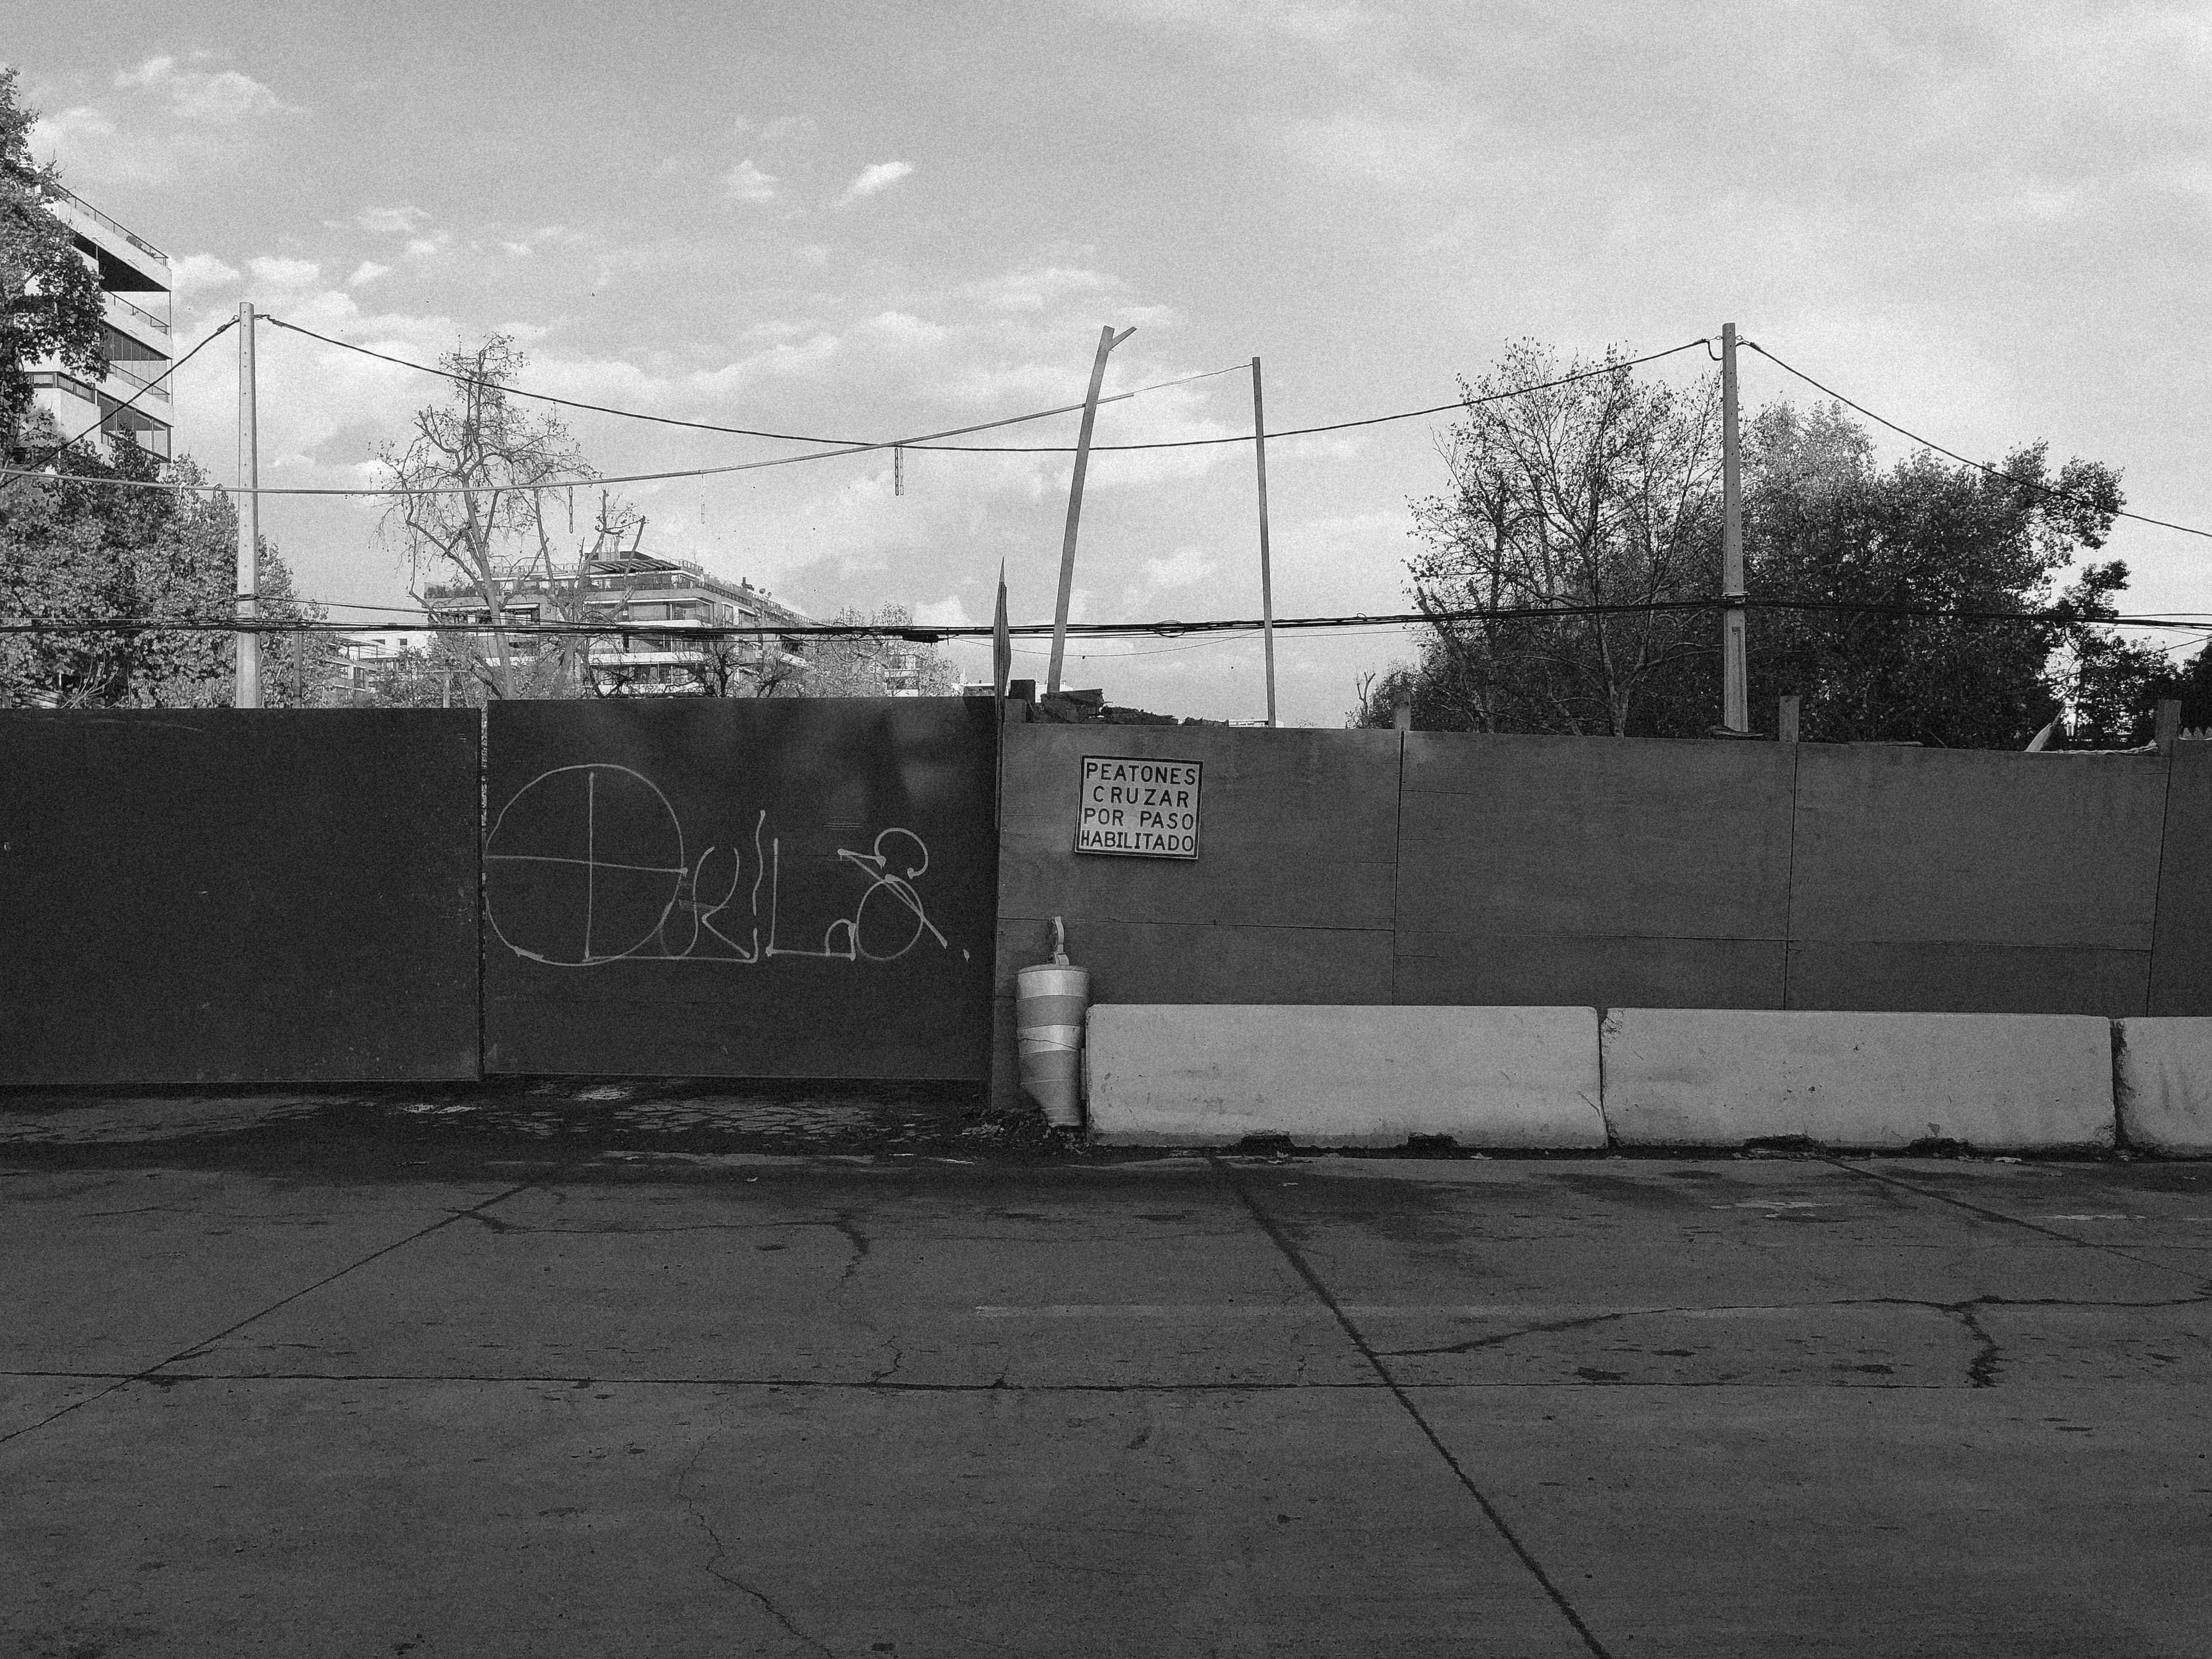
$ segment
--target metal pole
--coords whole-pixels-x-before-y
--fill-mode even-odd
[[[1744,599],[1746,593],[1742,547],[1735,324],[1729,322],[1722,330],[1723,516],[1722,562],[1723,641],[1723,726],[1733,732],[1748,732]]]
[[[258,520],[255,342],[255,312],[251,301],[241,301],[239,308],[238,473],[240,491],[237,505],[236,614],[240,621],[250,623],[258,616]],[[234,634],[235,678],[234,707],[255,709],[262,706],[258,640],[252,631]]]
[[[1066,627],[1072,592],[1078,530],[1088,458],[1104,373],[1110,351],[1134,331],[1133,328],[1116,332],[1110,325],[1103,326],[1081,419],[1065,530],[1047,689],[1048,695],[1058,693],[1061,688]]]
[[[1262,632],[1267,726],[1272,728],[1277,726],[1275,665],[1273,633],[1272,590],[1261,360],[1256,356],[1251,361],[1257,488],[1260,563],[1262,607]]]

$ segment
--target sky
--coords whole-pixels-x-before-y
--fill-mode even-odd
[[[2212,4],[1362,3],[1360,0],[1059,0],[1059,3],[320,3],[177,0],[161,7],[17,7],[4,46],[65,183],[176,258],[178,340],[197,342],[240,303],[415,362],[503,331],[524,344],[529,388],[664,416],[844,439],[885,440],[1080,401],[1102,325],[1136,331],[1110,359],[1108,393],[1231,369],[1103,407],[1100,445],[1249,433],[1252,356],[1261,358],[1271,430],[1443,404],[1520,338],[1572,356],[1716,337],[1723,321],[1871,410],[1977,459],[2033,440],[2118,467],[2134,510],[2211,526]],[[908,453],[903,495],[883,453],[629,488],[651,551],[751,580],[812,615],[902,604],[925,622],[988,622],[1002,560],[1016,622],[1050,620],[1066,510],[1067,455]],[[1097,622],[1258,615],[1258,524],[1250,445],[1094,455],[1085,498],[1073,615]],[[1444,483],[1437,416],[1269,444],[1267,474],[1277,615],[1385,614],[1407,609],[1412,502]],[[437,381],[264,327],[258,371],[264,484],[365,486]],[[1066,680],[1156,712],[1248,720],[1265,712],[1257,641],[1157,638],[1075,646]],[[374,503],[270,498],[262,520],[309,594],[337,606],[405,606],[404,562]],[[1279,636],[1279,700],[1285,725],[1341,725],[1363,676],[1410,653],[1402,632]],[[733,465],[797,447],[576,413],[568,424],[601,474]],[[2212,611],[2212,541],[2129,524],[2109,544],[2134,572],[2131,609]],[[235,477],[236,354],[228,336],[178,375],[179,444],[221,479]],[[1814,395],[1747,353],[1745,407]],[[1070,445],[1073,416],[981,441]],[[1685,380],[1712,367],[1692,351],[1646,372]],[[967,678],[988,678],[988,646],[951,647]]]

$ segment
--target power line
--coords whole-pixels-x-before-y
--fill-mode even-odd
[[[2163,616],[2087,616],[2069,609],[2008,611],[1881,602],[1728,599],[1716,597],[1647,603],[1456,609],[1376,615],[1273,618],[1276,629],[1320,630],[1361,629],[1486,621],[1535,621],[1722,611],[1734,604],[1754,610],[1884,616],[1899,618],[2056,627],[2132,627],[2212,632],[2212,619]],[[991,624],[836,623],[713,624],[586,621],[574,622],[428,622],[404,631],[466,634],[502,632],[513,637],[650,637],[674,641],[768,638],[885,638],[927,644],[993,636]],[[178,631],[181,632],[345,633],[403,631],[352,623],[265,617],[253,620],[110,617],[0,623],[0,635],[82,632]],[[1257,617],[1066,624],[1069,635],[1098,638],[1225,634],[1260,630],[1264,622]],[[1038,623],[1011,626],[1011,635],[1049,636],[1054,624]]]
[[[848,443],[799,454],[710,467],[489,487],[385,488],[264,487],[251,493],[263,495],[394,498],[459,495],[542,494],[584,486],[658,482],[732,474],[888,449],[923,449],[974,453],[1070,453],[1073,447],[961,446],[935,441],[1065,414],[1083,407],[1075,404],[902,439]],[[1327,434],[1480,406],[1618,373],[1707,343],[1701,338],[1639,357],[1607,363],[1555,380],[1485,396],[1375,416],[1267,433],[1269,440]],[[1220,437],[1092,447],[1093,452],[1189,448],[1254,442],[1255,434],[1248,433]],[[125,488],[180,489],[191,487],[173,483],[107,478],[87,480]],[[1139,390],[1150,392],[1231,371],[1218,370]],[[1128,392],[1105,401],[1117,401],[1140,394]]]
[[[886,447],[861,441],[821,437],[690,421],[559,398],[418,363],[331,337],[270,315],[261,319],[341,349],[461,384],[490,386],[512,395],[566,407],[687,428],[791,441],[860,448]],[[1711,343],[1702,338],[1656,352],[1480,399],[1458,399],[1446,404],[1370,417],[1268,433],[1270,439],[1309,435],[1416,418],[1557,387],[1640,366]],[[1075,446],[975,446],[911,441],[893,447],[975,453],[1073,453]],[[1091,446],[1092,453],[1202,447],[1253,441],[1253,434],[1239,434],[1223,437]],[[1243,363],[1158,383],[1100,400],[1108,403],[1243,370],[1248,364]],[[1033,419],[1080,410],[1079,403],[1021,419]]]
[[[1269,430],[1264,434],[1269,441],[1340,431],[1417,418],[1462,409],[1470,409],[1616,374],[1709,343],[1702,338],[1635,358],[1614,362],[1550,380],[1477,398],[1462,397],[1445,404],[1374,416],[1300,428]],[[1255,441],[1255,434],[1247,433],[1222,437],[1113,445],[1092,445],[1092,451],[1134,451],[1206,447]],[[937,446],[942,448],[987,453],[1071,453],[1067,447],[999,446]]]
[[[2021,478],[1988,463],[1974,460],[1909,430],[1835,391],[1749,339],[1741,343],[1778,365],[1789,374],[1862,416],[1935,453],[2008,483],[2029,488],[2055,498],[2093,507],[2097,504],[2075,494],[2032,479]],[[2211,531],[2117,508],[2114,515],[2210,539]]]
[[[45,455],[22,469],[7,469],[8,479],[0,482],[2,489],[15,477],[42,475],[45,467],[76,444],[100,431],[115,415],[137,406],[139,399],[157,388],[213,341],[237,323],[234,316],[223,322],[154,379],[144,383],[132,397],[118,403],[115,410],[104,412],[94,424],[49,449]]]
[[[920,446],[796,434],[687,420],[559,397],[416,362],[330,337],[269,314],[258,319],[347,351],[462,385],[487,387],[507,395],[562,407],[683,428],[839,447],[854,451]],[[1120,401],[1240,370],[1246,365],[1239,363],[1139,387],[1099,400],[1103,403]],[[1079,411],[1085,406],[1079,403],[960,430],[964,433]],[[930,446],[946,448],[967,447],[956,446]]]

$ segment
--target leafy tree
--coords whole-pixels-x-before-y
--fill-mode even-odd
[[[95,270],[77,248],[71,229],[49,209],[60,187],[57,168],[34,165],[27,137],[37,113],[17,102],[15,70],[0,65],[0,437],[12,441],[33,401],[27,364],[47,356],[94,380],[106,374],[101,295]]]
[[[1955,747],[2020,747],[2077,696],[2087,696],[2101,733],[2118,672],[2134,659],[2100,621],[2114,614],[2109,599],[2126,585],[2124,565],[2092,566],[2063,594],[2057,579],[2082,553],[2100,549],[2123,501],[2117,473],[2096,462],[2070,460],[2053,473],[2042,443],[2018,447],[1992,472],[1918,453],[1879,471],[1866,433],[1836,404],[1802,412],[1784,403],[1759,411],[1746,432],[1747,585],[1754,598],[1796,600],[1826,608],[1802,611],[1753,610],[1747,623],[1753,706],[1767,708],[1784,693],[1800,696],[1802,734],[1814,740],[1909,740]],[[1981,613],[1954,619],[1899,614],[1917,607]],[[2003,621],[2028,611],[2056,611],[2050,623]]]
[[[1801,732],[1814,740],[1907,740],[1956,746],[2018,747],[2063,710],[2080,744],[2140,742],[2163,659],[2111,629],[2125,566],[2089,563],[2062,590],[2063,574],[2101,544],[2123,501],[2117,473],[2098,463],[2075,459],[2052,471],[2044,445],[2021,447],[1993,470],[1949,465],[1924,452],[1880,470],[1868,434],[1839,406],[1774,404],[1747,424],[1744,454],[1749,690],[1754,720],[1784,694],[1801,697]],[[1577,619],[1528,622],[1505,613],[1527,605],[1613,603],[1637,606],[1717,592],[1719,490],[1711,398],[1632,393],[1626,372],[1474,409],[1474,396],[1559,375],[1550,356],[1524,349],[1468,395],[1470,422],[1455,429],[1446,453],[1455,490],[1417,505],[1413,592],[1423,611],[1475,610],[1472,621],[1437,617],[1415,661],[1363,682],[1352,723],[1384,726],[1404,702],[1420,728],[1701,736],[1719,709],[1719,622],[1714,611],[1632,611],[1605,629]],[[1756,608],[1759,600],[1797,601],[1803,609]],[[1909,613],[1930,608],[1972,614],[1942,618]]]
[[[2198,730],[2212,728],[2212,645],[2208,645],[2179,672],[2169,669],[2160,675],[2152,688],[2151,698],[2175,698],[2182,702],[2181,720],[2184,729]]]
[[[133,625],[0,635],[0,706],[77,707],[227,706],[234,687],[234,640],[228,631],[186,630],[161,623],[222,622],[234,615],[237,525],[234,503],[187,459],[166,467],[124,437],[104,459],[78,445],[59,449],[59,436],[42,412],[20,429],[21,446],[0,446],[9,465],[42,459],[49,476],[0,482],[0,622],[70,624],[126,622]],[[335,644],[321,635],[300,635],[264,654],[264,703],[277,707],[316,702],[323,696],[337,659]],[[295,598],[291,574],[276,547],[264,539],[260,551],[260,613],[276,620],[319,622],[320,610]],[[101,479],[155,481],[163,476],[186,487],[175,490],[119,488]]]
[[[1626,734],[1650,726],[1642,704],[1685,658],[1709,651],[1710,618],[1657,607],[1716,591],[1720,429],[1717,386],[1709,377],[1685,391],[1637,380],[1617,347],[1598,360],[1559,362],[1547,349],[1522,342],[1479,381],[1462,384],[1465,415],[1443,447],[1452,488],[1415,506],[1415,525],[1424,550],[1411,562],[1415,603],[1432,619],[1421,678],[1434,720],[1479,730]],[[1529,621],[1497,612],[1577,606],[1653,608]]]
[[[589,592],[572,574],[591,554],[618,548],[642,522],[632,510],[603,502],[598,519],[570,548],[569,492],[543,488],[586,483],[597,476],[558,417],[526,413],[508,393],[527,360],[510,335],[494,334],[473,349],[458,349],[441,356],[439,367],[454,379],[445,402],[416,411],[414,435],[404,447],[384,447],[380,456],[392,491],[385,524],[401,541],[410,570],[410,592],[433,613],[486,616],[483,636],[452,635],[472,680],[493,698],[589,696],[586,638],[563,635],[540,651],[536,638],[517,638],[507,606],[518,593],[532,592],[558,613],[538,620],[582,622],[589,619]]]

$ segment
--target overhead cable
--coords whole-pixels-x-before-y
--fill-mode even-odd
[[[7,469],[7,478],[0,481],[0,489],[17,477],[44,475],[44,469],[74,445],[102,430],[114,416],[136,406],[139,398],[154,391],[226,331],[236,325],[236,316],[226,319],[158,375],[143,384],[131,398],[120,401],[114,410],[104,412],[94,424],[49,449],[46,453],[21,469]]]
[[[583,486],[659,482],[732,474],[888,449],[922,449],[976,453],[1069,453],[1073,447],[958,446],[935,441],[1071,412],[1083,406],[1075,404],[901,439],[847,443],[798,454],[741,463],[639,474],[588,477],[542,483],[497,486],[452,486],[422,489],[264,486],[250,493],[262,495],[349,497],[393,499],[434,495],[550,493]],[[1270,440],[1313,435],[1416,418],[1498,402],[1618,373],[1700,346],[1704,340],[1693,340],[1662,351],[1604,364],[1552,380],[1475,398],[1370,417],[1267,432]],[[1256,434],[1246,433],[1226,436],[1117,445],[1092,445],[1092,452],[1188,448],[1253,442]],[[190,486],[159,481],[82,479],[123,488],[182,489]],[[1171,381],[1116,396],[1115,401],[1186,381]],[[1202,379],[1230,371],[1218,370],[1187,378]]]
[[[782,638],[894,638],[921,643],[994,636],[993,624],[935,624],[877,623],[711,624],[661,622],[569,621],[550,622],[428,621],[404,630],[392,626],[276,617],[201,619],[111,617],[0,623],[0,635],[143,631],[294,633],[414,632],[471,634],[502,633],[511,637],[650,637],[674,641]],[[1392,614],[1273,618],[1276,629],[1328,630],[1485,622],[1516,622],[1722,611],[1735,605],[1760,611],[1870,615],[1913,619],[2057,627],[2134,627],[2212,633],[2212,619],[2169,616],[2093,616],[2064,607],[2014,611],[1876,601],[1822,601],[1710,598],[1643,603],[1437,609]],[[1087,637],[1176,636],[1260,630],[1269,624],[1254,617],[1066,624],[1066,634]],[[1048,622],[1010,626],[1010,635],[1049,636],[1055,626]]]
[[[915,447],[910,443],[887,445],[870,441],[825,437],[694,421],[567,398],[410,361],[331,337],[270,314],[258,319],[330,345],[404,368],[447,380],[459,385],[489,387],[503,394],[562,407],[683,428],[839,447],[856,451],[889,447]],[[1101,398],[1101,404],[1122,401],[1151,392],[1243,370],[1248,366],[1242,362],[1222,368],[1190,374]],[[1010,425],[1082,410],[1084,404],[1077,403],[991,424]],[[975,426],[962,432],[989,429]]]
[[[2005,482],[2026,487],[2054,498],[2094,507],[2098,504],[2075,494],[2036,480],[2019,477],[1988,463],[1975,460],[1909,430],[1832,389],[1751,340],[1740,342],[1802,381],[1862,416],[1925,448]],[[2118,508],[2114,515],[2203,538],[2212,538],[2212,531],[2166,520]]]

